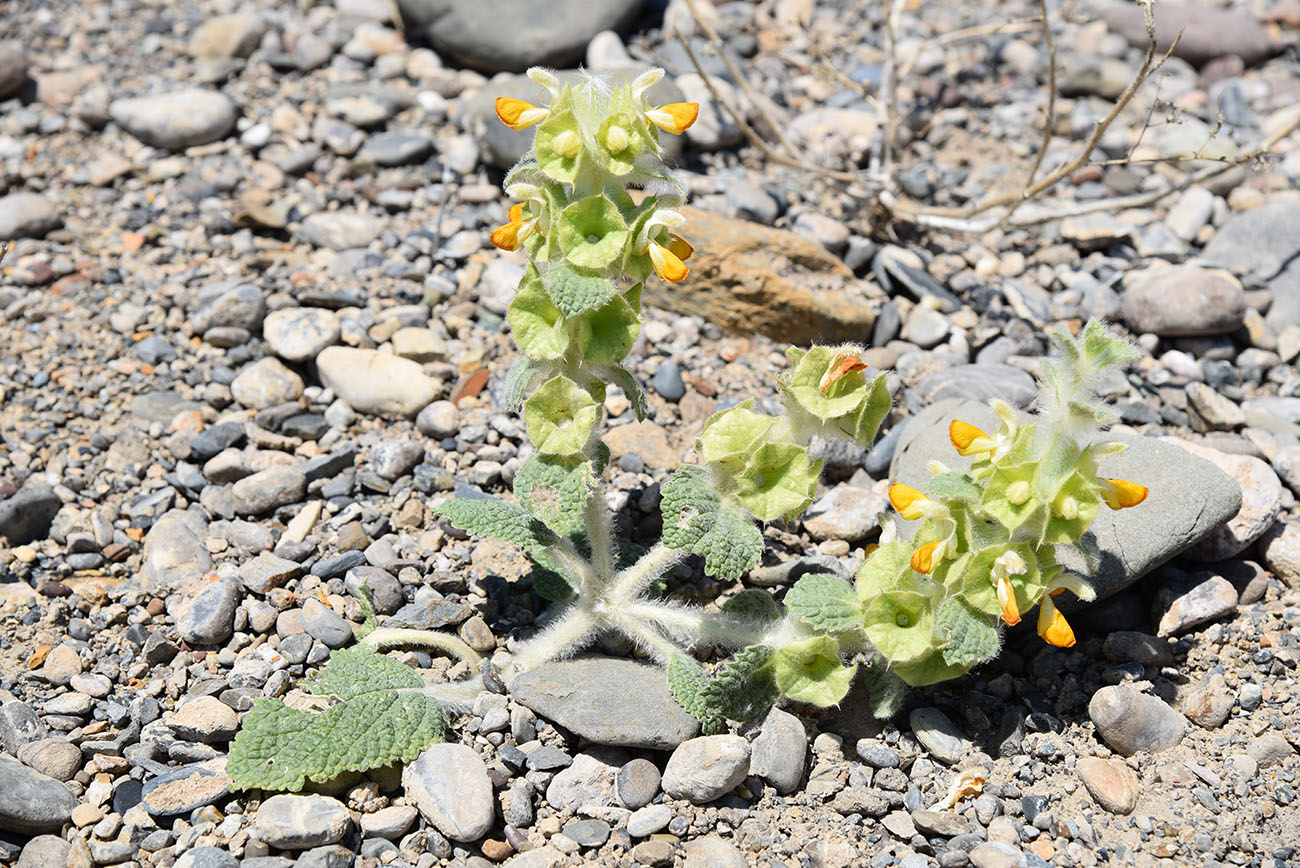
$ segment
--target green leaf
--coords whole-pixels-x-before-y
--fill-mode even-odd
[[[885,720],[893,717],[901,710],[906,691],[905,682],[889,669],[883,658],[875,657],[863,667],[863,682],[868,692],[872,714],[876,719]]]
[[[978,503],[983,493],[981,487],[975,484],[967,474],[957,471],[950,471],[933,476],[924,488],[924,493],[934,499],[954,500],[966,503]]]
[[[594,195],[570,204],[561,212],[557,238],[567,262],[578,268],[596,270],[605,269],[621,257],[630,235],[623,217],[614,203],[604,195]],[[556,304],[568,314],[570,308],[553,294]],[[581,309],[590,309],[604,302],[610,295],[606,295],[600,301]]]
[[[797,515],[813,502],[823,460],[810,461],[806,448],[793,443],[767,442],[755,451],[737,481],[736,497],[759,521],[772,521]]]
[[[357,590],[357,597],[363,620],[363,627],[354,630],[354,638],[359,641],[377,629],[378,625],[371,598],[371,593],[368,587],[368,578],[362,578]]]
[[[549,552],[538,552],[532,555],[534,566],[530,574],[533,589],[541,598],[558,603],[565,602],[573,596],[573,588],[559,560]]]
[[[787,593],[784,600],[785,606],[803,621],[816,630],[835,633],[862,628],[863,612],[853,587],[842,578],[829,574],[811,574],[801,577]]]
[[[525,355],[518,358],[509,368],[504,381],[504,409],[508,412],[518,412],[522,407],[524,396],[524,392],[528,390],[537,376],[547,369],[547,366],[532,358]]]
[[[546,524],[523,508],[494,499],[478,498],[453,498],[433,508],[434,514],[446,518],[453,526],[472,534],[503,540],[532,554],[558,544],[559,539]]]
[[[507,310],[507,319],[520,350],[527,356],[541,360],[553,360],[563,355],[570,343],[569,330],[564,316],[544,289],[541,279],[524,283]]]
[[[767,713],[780,695],[775,683],[773,667],[769,665],[773,652],[768,646],[756,645],[742,650],[718,666],[702,691],[705,702],[722,717],[746,723],[760,719]]]
[[[847,693],[857,667],[844,667],[840,661],[838,643],[831,637],[818,637],[776,649],[772,658],[776,686],[781,693],[792,699],[824,707],[838,704]]]
[[[935,622],[938,629],[948,634],[948,643],[942,652],[945,661],[951,665],[969,668],[990,659],[996,655],[999,647],[999,635],[989,616],[975,610],[958,597],[946,597],[936,609]]]
[[[568,110],[558,110],[558,106],[552,106],[552,115],[537,127],[534,150],[542,172],[549,178],[563,184],[572,183],[577,176],[587,143],[582,141],[581,128],[573,112]],[[578,149],[566,154],[556,149],[556,139],[561,136],[576,137],[579,143]]]
[[[766,435],[775,423],[775,418],[752,411],[754,399],[748,399],[738,405],[713,414],[704,424],[697,441],[697,448],[705,462],[722,466],[733,474],[740,473]]]
[[[901,540],[880,545],[867,556],[856,577],[856,589],[859,599],[866,603],[884,592],[895,590],[909,586],[914,574],[910,566],[911,546]]]
[[[423,748],[442,739],[447,719],[436,701],[422,693],[398,690],[423,687],[423,680],[414,670],[365,646],[336,651],[312,687],[315,694],[336,696],[339,702],[322,712],[295,710],[274,699],[258,699],[248,712],[230,750],[228,770],[235,788],[300,791],[308,780],[318,783],[331,781],[346,771],[360,772],[415,758]]]
[[[624,295],[616,295],[604,306],[582,317],[579,322],[578,340],[583,359],[592,364],[616,364],[626,357],[634,345],[640,329],[640,310],[641,284],[637,284]]]
[[[781,610],[774,598],[766,591],[756,588],[748,588],[742,590],[721,605],[722,613],[738,618],[759,623],[771,623],[781,619]]]
[[[879,594],[865,609],[865,631],[877,650],[892,663],[914,659],[937,647],[938,643],[934,635],[934,616],[929,597],[913,591],[897,590]]]
[[[662,489],[663,541],[668,547],[685,549],[704,558],[707,574],[720,578],[737,579],[747,570],[759,562],[764,546],[762,535],[749,518],[740,511],[725,505],[709,483],[707,471],[703,468],[689,465],[677,469]]]
[[[952,665],[945,660],[942,652],[937,649],[912,660],[899,662],[891,662],[890,666],[894,673],[909,685],[916,687],[934,684],[964,675],[967,671],[967,667]]]
[[[597,368],[609,382],[621,388],[631,404],[638,421],[642,421],[647,418],[649,409],[647,397],[643,388],[634,376],[629,371],[618,365],[610,365]]]
[[[715,710],[710,708],[704,693],[709,681],[708,675],[700,664],[693,659],[683,654],[674,654],[670,660],[667,670],[667,680],[674,699],[693,717],[700,722],[702,735],[712,735],[721,733],[726,731],[725,720]]]
[[[567,455],[579,453],[583,451],[600,416],[601,409],[588,392],[564,376],[555,376],[543,383],[524,404],[524,418],[528,436],[540,452]]]
[[[526,510],[539,518],[559,536],[565,536],[578,530],[581,525],[581,513],[597,483],[590,462],[579,456],[562,456],[543,453],[532,457],[518,468],[513,485],[515,495]]]
[[[575,317],[606,305],[617,294],[617,287],[608,277],[584,274],[567,263],[558,263],[547,270],[542,280],[545,291],[560,312],[567,317]]]

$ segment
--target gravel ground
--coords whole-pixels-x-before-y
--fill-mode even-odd
[[[745,91],[682,3],[557,1],[505,33],[493,4],[439,4],[385,0],[282,3],[0,2],[0,238],[13,240],[0,282],[0,864],[285,868],[289,866],[582,865],[743,866],[1300,865],[1298,645],[1300,630],[1300,135],[1283,136],[1274,154],[1153,203],[973,234],[881,228],[856,186],[814,169],[866,167],[882,124],[872,93],[883,77],[882,4],[781,0],[700,5],[752,89]],[[771,406],[787,340],[857,340],[889,375],[897,406],[872,450],[829,450],[823,497],[802,520],[766,527],[767,559],[743,581],[778,595],[808,568],[852,574],[875,537],[886,481],[924,451],[947,398],[1029,400],[1049,329],[1106,316],[1141,349],[1137,364],[1108,387],[1126,432],[1165,449],[1134,472],[1154,486],[1142,523],[1118,529],[1110,596],[1071,616],[1080,642],[1063,652],[1022,627],[996,660],[959,681],[914,692],[894,721],[875,723],[856,691],[836,710],[791,706],[727,735],[701,738],[653,672],[616,643],[475,702],[450,737],[406,768],[346,777],[307,796],[230,792],[224,761],[241,715],[261,695],[301,700],[297,682],[351,641],[365,579],[387,624],[454,629],[475,650],[504,659],[545,610],[521,554],[436,523],[428,509],[456,491],[508,497],[515,469],[532,453],[519,419],[501,410],[501,380],[515,353],[503,317],[524,263],[487,245],[507,206],[499,181],[528,139],[494,124],[490,99],[523,87],[517,73],[532,61],[605,70],[654,62],[703,113],[681,144],[698,257],[681,287],[655,288],[631,366],[650,387],[652,422],[638,424],[618,389],[606,401],[614,463],[606,493],[624,534],[645,542],[659,532],[659,487],[715,408],[751,396]],[[1186,25],[1174,55],[1046,205],[1067,210],[1160,187],[1294,123],[1300,101],[1296,4],[1160,2],[1161,22]],[[956,207],[1019,186],[1040,142],[1047,68],[1034,5],[946,2],[906,11],[900,26],[898,194],[931,207]],[[1122,12],[1052,8],[1061,67],[1046,172],[1077,150],[1141,63],[1142,34]],[[683,31],[719,91],[771,138],[770,116],[811,165],[799,170],[767,161],[711,96],[670,27]],[[672,580],[675,597],[704,603],[732,593],[690,562]],[[411,651],[397,655],[435,681],[465,674],[446,660]],[[985,783],[949,810],[940,803],[963,772]]]

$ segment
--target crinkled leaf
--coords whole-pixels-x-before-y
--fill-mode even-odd
[[[530,574],[533,590],[544,599],[557,603],[566,601],[573,596],[573,588],[565,574],[559,559],[549,552],[538,552],[533,554],[534,566]]]
[[[697,466],[686,466],[676,470],[662,488],[663,542],[671,548],[682,548],[705,558],[706,573],[719,578],[736,579],[760,560],[764,545],[761,532],[744,513],[725,504],[709,484],[707,471]]]
[[[718,666],[703,689],[704,701],[723,718],[744,722],[757,720],[764,716],[780,696],[774,678],[773,668],[769,664],[773,651],[767,646],[755,645],[741,651]]]
[[[785,596],[784,605],[799,618],[813,628],[820,631],[835,633],[861,628],[863,615],[862,609],[853,587],[842,578],[829,574],[811,574],[801,577]]]
[[[548,269],[542,278],[545,291],[563,316],[574,317],[595,310],[606,304],[616,295],[617,287],[608,277],[584,274],[567,263],[559,263]]]
[[[891,671],[883,659],[875,657],[863,667],[863,683],[868,691],[871,710],[875,719],[884,720],[894,717],[901,710],[906,691],[905,682]]]
[[[982,489],[972,481],[968,475],[957,471],[949,471],[933,476],[924,488],[925,494],[934,499],[954,500],[969,503],[978,503],[982,494]]]
[[[581,513],[597,483],[590,462],[579,456],[561,456],[542,453],[531,458],[518,468],[513,484],[514,492],[523,507],[546,523],[558,535],[563,536],[574,532],[581,526]]]
[[[274,699],[258,699],[248,712],[230,750],[228,769],[235,788],[300,791],[308,780],[322,784],[347,771],[361,772],[414,758],[426,747],[442,739],[446,724],[445,715],[435,700],[418,692],[397,692],[401,689],[422,687],[420,675],[401,663],[364,647],[336,651],[313,687],[314,693],[338,696],[340,702],[321,712],[295,710]]]
[[[605,305],[581,318],[579,325],[578,339],[582,356],[588,363],[617,365],[631,350],[640,331],[640,316],[641,284],[637,284],[624,295],[614,295]]]
[[[935,622],[938,629],[948,635],[948,643],[943,649],[943,656],[946,662],[952,665],[968,668],[990,659],[997,654],[999,643],[999,635],[989,616],[975,610],[960,598],[955,596],[945,598],[936,609]]]
[[[838,642],[831,637],[817,637],[809,640],[775,649],[772,658],[776,686],[781,693],[792,699],[824,707],[838,704],[847,693],[857,666],[846,667],[840,662]]]
[[[916,687],[930,685],[958,677],[966,673],[967,667],[949,664],[944,658],[942,651],[937,649],[911,660],[891,663],[891,670],[909,685]]]
[[[899,540],[880,545],[867,556],[856,577],[856,591],[860,600],[867,602],[882,593],[908,586],[914,574],[909,563],[913,547]]]
[[[454,526],[468,533],[506,541],[532,554],[558,544],[558,538],[546,524],[521,507],[493,499],[479,498],[453,498],[433,508],[434,514],[444,517]]]
[[[765,591],[755,587],[742,590],[725,602],[721,608],[725,614],[746,620],[762,623],[774,622],[781,618],[781,610],[774,598]]]
[[[725,721],[720,714],[710,708],[704,692],[709,680],[708,674],[698,662],[684,654],[674,654],[667,668],[667,677],[669,686],[675,700],[693,717],[700,722],[702,735],[712,735],[725,732],[726,726]]]
[[[529,389],[536,377],[548,368],[536,359],[521,355],[509,368],[504,383],[504,409],[510,412],[518,412],[522,406],[525,392]]]

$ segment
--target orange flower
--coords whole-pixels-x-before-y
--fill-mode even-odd
[[[654,241],[649,242],[648,251],[655,273],[664,280],[671,282],[680,282],[689,274],[689,270],[680,257],[672,248],[676,246],[670,238],[670,244],[667,248]]]
[[[854,371],[866,369],[868,366],[854,353],[846,351],[834,358],[819,382],[818,390],[824,396],[836,382]]]
[[[1010,626],[1015,626],[1021,621],[1021,617],[1018,606],[1014,589],[1007,575],[1001,575],[996,580],[996,592],[998,601],[1002,611],[1002,620]]]
[[[510,251],[517,250],[528,236],[535,230],[536,218],[523,218],[523,205],[517,203],[511,207],[507,223],[493,230],[490,236],[491,243],[499,249]]]
[[[1121,479],[1105,478],[1098,478],[1099,494],[1111,509],[1116,510],[1137,505],[1143,502],[1148,494],[1148,488],[1139,484]]]
[[[1066,648],[1073,647],[1077,642],[1073,631],[1064,616],[1054,604],[1051,598],[1062,592],[1064,588],[1058,588],[1044,595],[1040,603],[1040,609],[1037,624],[1037,634],[1049,643],[1057,647]]]
[[[699,112],[699,104],[690,102],[680,102],[666,105],[645,111],[645,119],[671,134],[680,134],[690,127],[696,120]]]
[[[495,102],[495,110],[500,120],[505,124],[515,130],[523,130],[547,118],[550,113],[549,109],[540,107],[523,100],[505,97],[498,97]]]
[[[918,573],[927,574],[933,569],[936,560],[941,560],[946,541],[941,539],[921,546],[914,550],[909,561],[910,567]]]
[[[895,483],[890,486],[888,494],[891,505],[906,519],[913,520],[921,518],[924,513],[924,507],[934,502],[918,490],[908,485],[901,483]]]
[[[958,453],[965,456],[994,451],[998,448],[997,442],[978,427],[958,419],[953,419],[949,426],[949,437],[952,444]]]

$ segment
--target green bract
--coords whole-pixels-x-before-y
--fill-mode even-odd
[[[558,375],[545,382],[524,404],[524,418],[529,437],[541,451],[562,455],[570,455],[582,452],[587,445],[600,414],[600,408],[588,393],[571,380]]]
[[[571,204],[561,212],[558,238],[560,246],[567,261],[578,268],[596,270],[604,269],[620,258],[630,235],[621,214],[613,202],[603,195],[596,195]]]
[[[787,376],[779,380],[782,390],[791,406],[816,433],[850,440],[863,445],[870,445],[880,424],[889,412],[891,401],[882,373],[868,379],[855,347],[830,347],[816,346],[807,351],[792,347],[786,352],[795,367]]]

